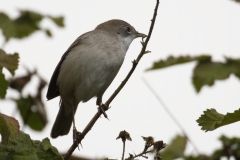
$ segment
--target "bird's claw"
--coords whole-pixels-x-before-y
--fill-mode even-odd
[[[81,142],[79,143],[78,141],[79,137],[81,136],[81,132],[77,131],[76,127],[73,127],[73,143],[76,143],[78,147],[78,150],[81,150],[79,148],[79,144],[81,145],[82,148],[82,146]]]
[[[104,109],[102,108],[105,107],[105,108],[108,107],[103,104],[101,104],[100,106],[99,104],[99,109],[100,111],[104,116],[106,118],[109,120],[107,115]]]

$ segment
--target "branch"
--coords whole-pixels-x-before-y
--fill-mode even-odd
[[[115,91],[111,96],[106,102],[105,105],[108,106],[121,90],[124,86],[134,71],[137,65],[144,54],[149,52],[150,51],[146,51],[146,48],[151,36],[155,22],[157,14],[157,12],[159,4],[159,0],[157,0],[156,6],[154,12],[153,19],[151,20],[152,22],[149,30],[148,35],[145,42],[142,42],[142,49],[136,60],[132,61],[133,65],[131,69],[126,77]]]
[[[122,156],[122,160],[124,160],[125,148],[125,141],[123,141],[123,149]]]
[[[101,106],[106,112],[109,108],[109,106],[112,101],[117,95],[121,90],[127,82],[128,80],[131,76],[140,60],[144,54],[149,52],[150,51],[146,51],[146,48],[151,36],[155,22],[157,14],[157,12],[159,4],[159,0],[157,0],[155,8],[154,13],[149,31],[145,43],[143,40],[142,45],[142,49],[136,60],[133,61],[133,65],[126,77],[115,91],[105,103]],[[76,140],[69,149],[67,153],[64,156],[64,160],[67,160],[72,155],[73,151],[77,148],[79,143],[81,143],[82,139],[84,139],[85,135],[89,132],[102,113],[102,111],[98,110],[98,111],[94,116],[92,119],[85,128],[81,134],[79,134]]]
[[[124,160],[133,160],[138,157],[143,157],[147,159],[149,158],[146,156],[144,156],[148,153],[154,152],[156,150],[152,149],[150,150],[146,151],[148,150],[145,151],[145,150],[140,153],[136,155],[135,153],[134,157],[131,153],[129,157]]]
[[[149,158],[146,155],[147,153],[156,152],[155,155],[154,160],[156,159],[157,160],[161,159],[160,154],[159,156],[159,151],[163,149],[167,146],[162,140],[154,142],[154,140],[152,136],[147,137],[143,137],[142,135],[142,139],[143,138],[145,142],[145,146],[142,152],[141,153],[134,156],[131,153],[130,156],[125,160],[133,160],[138,157],[143,157],[147,159]],[[153,146],[153,148],[151,149],[150,148]],[[149,148],[150,150],[148,150]]]

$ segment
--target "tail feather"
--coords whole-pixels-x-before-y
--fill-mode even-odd
[[[51,135],[52,138],[57,138],[58,136],[62,136],[68,134],[70,130],[72,124],[73,118],[74,115],[72,114],[74,112],[71,112],[71,114],[67,115],[66,114],[65,107],[62,102],[57,116],[53,126],[52,128]],[[75,113],[76,109],[75,109],[74,113]]]

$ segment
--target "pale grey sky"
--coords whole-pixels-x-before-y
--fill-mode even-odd
[[[92,157],[106,156],[110,158],[121,158],[122,144],[120,140],[116,141],[119,131],[126,130],[131,134],[133,141],[126,144],[126,153],[137,153],[143,150],[143,143],[141,136],[153,136],[157,140],[162,140],[167,143],[177,134],[181,134],[181,130],[177,127],[142,81],[141,77],[146,78],[166,104],[179,122],[184,128],[201,153],[211,153],[214,148],[221,147],[217,137],[223,134],[230,136],[239,136],[239,123],[234,124],[220,128],[215,131],[206,133],[201,130],[196,121],[206,108],[215,108],[221,113],[232,112],[239,108],[240,101],[239,97],[240,85],[239,81],[234,75],[225,81],[217,81],[213,87],[204,87],[198,95],[190,82],[194,63],[183,65],[147,73],[143,71],[155,61],[170,55],[186,55],[211,54],[214,60],[223,60],[223,55],[234,57],[239,57],[240,49],[240,20],[240,5],[229,0],[161,0],[156,23],[148,48],[152,53],[145,55],[142,59],[130,80],[111,105],[113,107],[107,112],[110,121],[103,118],[99,119],[93,128],[83,141],[83,148],[80,152],[76,150],[75,154]],[[7,53],[20,52],[20,68],[15,75],[24,74],[23,64],[32,69],[37,68],[40,74],[48,81],[62,55],[73,41],[80,35],[95,28],[98,24],[111,19],[122,19],[133,25],[139,31],[147,34],[155,5],[155,0],[131,0],[114,1],[110,0],[94,1],[73,0],[69,1],[52,1],[12,0],[2,1],[0,7],[0,11],[4,11],[13,17],[17,15],[17,9],[30,9],[44,14],[61,15],[65,17],[66,27],[62,29],[58,28],[48,20],[43,21],[42,26],[49,27],[53,32],[53,38],[47,38],[45,34],[38,32],[23,40],[11,40],[3,47]],[[103,102],[107,99],[123,79],[131,67],[131,61],[136,58],[141,48],[140,39],[135,39],[129,49],[123,65],[118,75],[103,97]],[[58,110],[58,98],[50,101],[44,101],[48,112],[49,123],[42,133],[34,132],[26,127],[23,132],[29,133],[33,139],[42,139],[50,136],[50,131]],[[96,98],[86,103],[79,105],[76,115],[76,125],[79,131],[83,129],[97,110],[95,103]],[[56,139],[51,139],[51,143],[63,152],[69,148],[72,142],[72,133]],[[5,102],[0,109],[6,114],[11,115],[15,104]],[[30,85],[26,88],[25,93],[30,90],[34,93],[33,85],[37,82],[34,78]],[[192,146],[188,145],[187,153],[194,153]],[[45,88],[43,97],[45,98],[47,88]],[[4,42],[0,36],[0,45]],[[8,96],[15,93],[8,91]],[[15,113],[15,117],[19,120],[19,116]]]

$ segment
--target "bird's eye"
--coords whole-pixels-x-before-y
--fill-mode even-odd
[[[124,28],[126,29],[125,30],[129,33],[131,32],[131,28],[128,26]]]

